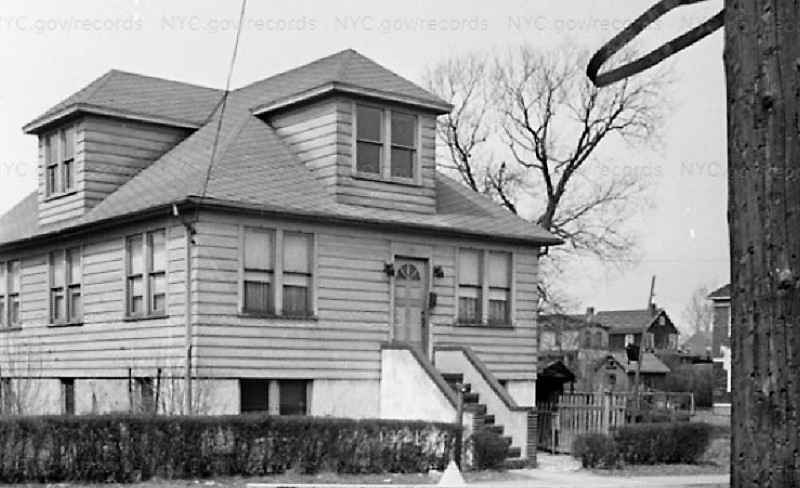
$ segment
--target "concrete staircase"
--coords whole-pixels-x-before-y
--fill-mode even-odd
[[[510,445],[508,457],[509,460],[520,459],[521,453],[521,448],[512,446],[512,437],[504,435],[504,426],[495,423],[495,416],[487,412],[486,404],[480,403],[480,394],[471,391],[471,384],[464,384],[463,374],[449,373],[442,373],[443,378],[457,395],[459,386],[463,387],[466,391],[463,395],[464,411],[473,413],[474,417],[473,428],[476,431],[482,430],[497,433]]]

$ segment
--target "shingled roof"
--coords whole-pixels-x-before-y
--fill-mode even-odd
[[[670,372],[670,368],[659,359],[653,353],[644,353],[640,372],[644,374],[665,374]],[[609,354],[600,364],[600,368],[609,356],[628,374],[634,374],[637,369],[637,361],[628,361],[626,353],[622,352],[615,352]]]
[[[43,226],[38,223],[36,191],[0,218],[0,245],[98,224],[187,201],[267,212],[371,224],[382,224],[520,241],[536,245],[556,244],[562,242],[536,225],[517,216],[441,174],[436,175],[436,214],[427,214],[339,204],[270,126],[253,114],[255,108],[298,101],[316,87],[328,87],[366,90],[376,96],[379,92],[439,113],[448,108],[446,102],[354,51],[347,50],[231,92],[228,97],[223,119],[220,124],[222,91],[116,71],[110,72],[25,126],[27,131],[34,133],[64,117],[83,111],[109,111],[123,117],[168,119],[197,125],[197,130],[175,147],[119,188],[81,218]],[[217,146],[213,166],[210,159],[216,141]],[[217,126],[221,128],[217,141]]]
[[[650,309],[639,309],[635,310],[600,311],[595,314],[594,319],[598,322],[610,328],[609,333],[616,334],[629,334],[641,333],[644,327],[649,326],[663,311],[663,309],[657,309],[653,311]]]

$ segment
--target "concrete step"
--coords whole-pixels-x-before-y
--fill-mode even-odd
[[[471,404],[478,403],[479,399],[479,394],[477,393],[468,392],[463,394],[463,400],[464,404]]]
[[[504,429],[503,425],[491,424],[489,425],[484,425],[481,429],[486,431],[493,432],[499,435],[501,435],[504,433]]]
[[[463,383],[463,374],[455,373],[441,373],[442,376],[446,382],[450,384],[457,383]]]
[[[493,425],[495,422],[495,416],[491,414],[488,414],[484,415],[482,420],[485,425]]]
[[[521,454],[521,448],[519,447],[510,447],[508,453],[507,459],[509,459],[520,458]]]
[[[486,412],[486,407],[484,404],[476,403],[471,403],[467,404],[464,404],[464,410],[471,413],[479,415],[484,415]]]

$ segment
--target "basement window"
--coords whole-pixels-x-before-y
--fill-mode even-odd
[[[259,379],[239,379],[240,393],[240,413],[269,413],[273,415],[308,415],[310,411],[308,399],[310,398],[311,381],[303,379],[283,379],[279,380]]]

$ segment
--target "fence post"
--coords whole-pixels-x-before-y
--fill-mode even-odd
[[[608,435],[611,419],[611,392],[605,390],[602,395],[602,420],[601,418],[602,432]]]

